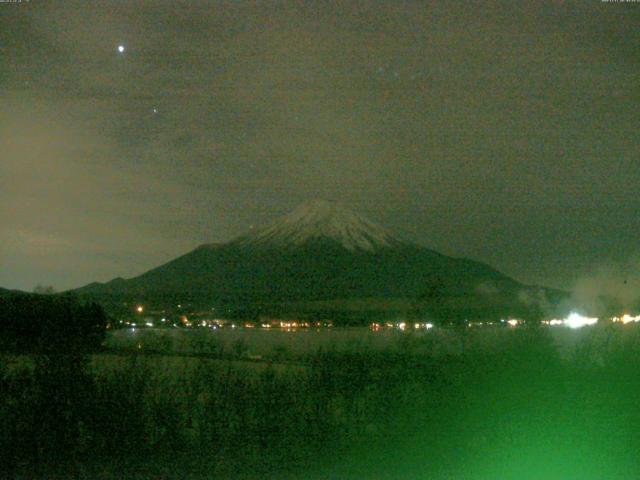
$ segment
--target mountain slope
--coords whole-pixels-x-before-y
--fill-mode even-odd
[[[403,298],[416,308],[436,306],[451,315],[456,311],[482,316],[484,312],[473,313],[479,304],[499,315],[507,315],[525,307],[518,299],[518,294],[531,289],[482,263],[445,256],[429,249],[401,241],[378,225],[340,206],[326,202],[313,202],[303,206],[271,225],[223,244],[204,245],[176,259],[129,280],[116,279],[104,284],[91,284],[75,291],[79,294],[115,298],[189,301],[201,305],[222,304],[279,311],[294,303],[299,310],[302,302],[328,302],[348,299]]]

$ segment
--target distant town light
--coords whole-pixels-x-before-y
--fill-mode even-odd
[[[628,314],[625,314],[621,317],[613,317],[612,320],[615,323],[621,323],[625,324],[633,322],[635,323],[640,322],[640,315],[636,316],[632,316]]]
[[[143,306],[140,305],[136,307],[136,311],[139,313],[142,313],[144,309]]]

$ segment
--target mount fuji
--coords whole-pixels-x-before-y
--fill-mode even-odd
[[[93,283],[73,291],[79,295],[92,297],[107,304],[129,300],[150,302],[158,304],[190,303],[195,306],[219,305],[244,315],[266,314],[271,315],[333,316],[340,315],[361,318],[373,315],[415,314],[436,319],[488,319],[518,315],[526,318],[540,315],[541,297],[547,303],[560,298],[561,292],[522,284],[485,264],[467,259],[449,257],[424,247],[400,239],[382,227],[340,205],[324,201],[314,201],[304,204],[267,227],[248,233],[226,243],[206,244],[176,259],[131,279],[118,278],[106,283]]]

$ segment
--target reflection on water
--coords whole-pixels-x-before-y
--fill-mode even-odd
[[[516,329],[486,326],[479,328],[458,329],[434,327],[429,323],[426,328],[415,329],[358,327],[309,328],[234,328],[180,329],[132,328],[110,331],[104,345],[110,349],[138,350],[180,354],[201,353],[215,356],[223,354],[257,359],[274,357],[279,358],[300,359],[319,350],[345,351],[350,350],[366,350],[379,351],[391,349],[409,350],[414,353],[438,357],[446,355],[457,355],[467,350],[478,352],[497,352],[507,345]],[[569,358],[578,344],[586,338],[606,344],[615,325],[602,324],[580,329],[543,327],[552,339],[562,357]]]

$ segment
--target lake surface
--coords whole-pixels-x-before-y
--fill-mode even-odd
[[[252,328],[194,329],[122,329],[109,332],[104,346],[113,349],[164,351],[168,353],[235,354],[251,358],[270,357],[300,358],[320,350],[401,350],[438,356],[461,353],[465,349],[488,351],[500,350],[522,327],[476,327],[461,331],[456,329],[436,328],[429,330],[413,330],[383,329],[375,332],[366,327],[335,327],[317,329],[309,328],[293,330]],[[540,327],[564,356],[571,356],[578,345],[607,346],[638,330],[629,326],[615,326],[605,324],[577,329],[562,327]]]

